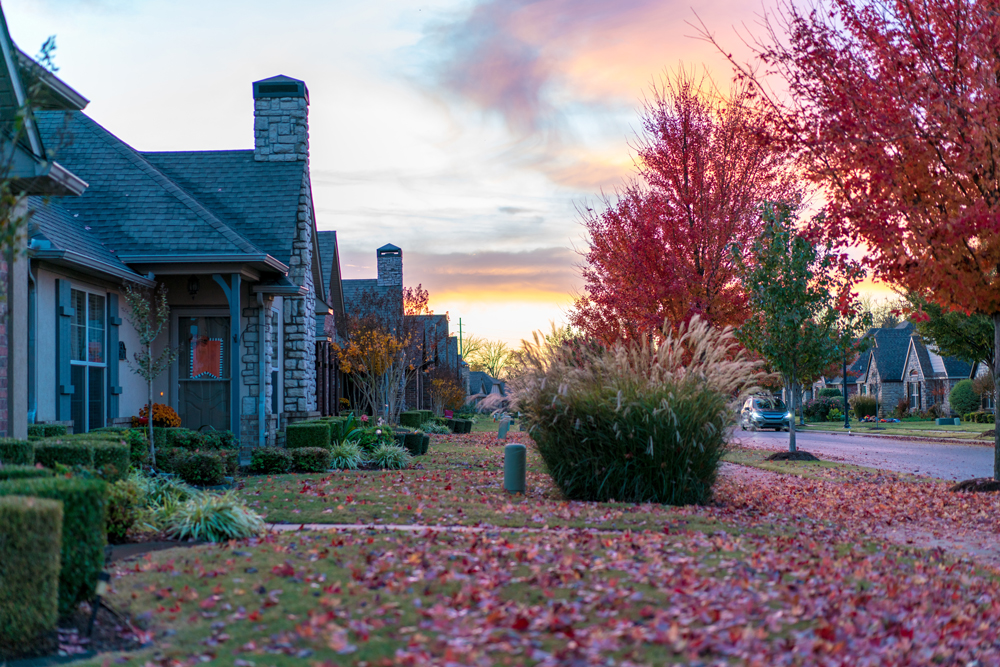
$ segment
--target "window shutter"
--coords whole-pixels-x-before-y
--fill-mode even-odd
[[[119,398],[122,392],[122,388],[119,384],[119,345],[120,335],[119,328],[122,322],[119,316],[118,303],[119,295],[112,293],[107,293],[107,350],[105,355],[107,366],[107,379],[108,387],[106,399],[107,411],[107,417],[109,421],[119,416]]]
[[[71,398],[74,392],[74,388],[71,382],[71,323],[75,313],[71,298],[71,286],[68,280],[56,279],[56,290],[57,317],[56,326],[56,421],[67,421],[71,419]]]

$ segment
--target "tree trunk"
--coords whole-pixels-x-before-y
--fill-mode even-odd
[[[994,413],[996,416],[998,403],[997,401],[1000,396],[1000,312],[993,314],[992,318],[994,325],[994,360],[993,364],[994,386]],[[994,479],[1000,479],[1000,432],[996,428],[999,424],[994,424],[994,443],[995,449],[994,472]]]
[[[147,421],[149,440],[151,459],[151,464],[154,470],[156,467],[153,419],[153,402],[152,355],[152,346],[147,346],[148,372],[147,386],[148,392],[148,404]]]
[[[789,420],[789,451],[793,453],[797,451],[796,444],[795,416],[796,378],[794,372],[790,377],[790,381],[786,386],[790,387],[789,392],[789,400],[791,404],[788,406],[791,417]]]

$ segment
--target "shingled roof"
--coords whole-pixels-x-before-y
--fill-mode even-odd
[[[342,283],[340,275],[339,252],[337,242],[337,231],[318,231],[317,236],[319,248],[321,272],[324,280],[327,284],[327,296],[330,307],[337,313],[345,313],[345,303]]]

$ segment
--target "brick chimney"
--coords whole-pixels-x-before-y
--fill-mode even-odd
[[[377,286],[395,286],[402,287],[402,252],[400,248],[391,244],[388,244],[377,249],[377,265],[378,275]]]
[[[253,83],[254,111],[255,161],[287,161],[308,160],[309,145],[308,138],[308,90],[303,81],[280,75]]]

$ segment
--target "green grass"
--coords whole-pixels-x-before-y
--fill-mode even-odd
[[[723,457],[723,461],[783,474],[788,474],[806,478],[833,481],[854,481],[860,476],[882,475],[895,477],[902,481],[915,482],[926,482],[930,479],[903,473],[883,472],[872,468],[827,460],[813,461],[769,461],[765,459],[773,452],[757,449],[731,448]]]
[[[993,429],[994,425],[990,424],[977,424],[964,422],[959,425],[945,425],[939,426],[933,421],[905,421],[897,423],[881,423],[877,424],[861,422],[851,420],[851,432],[890,435],[928,437],[965,440],[978,439],[987,431]],[[815,430],[839,432],[844,431],[843,422],[809,422],[804,430]]]

